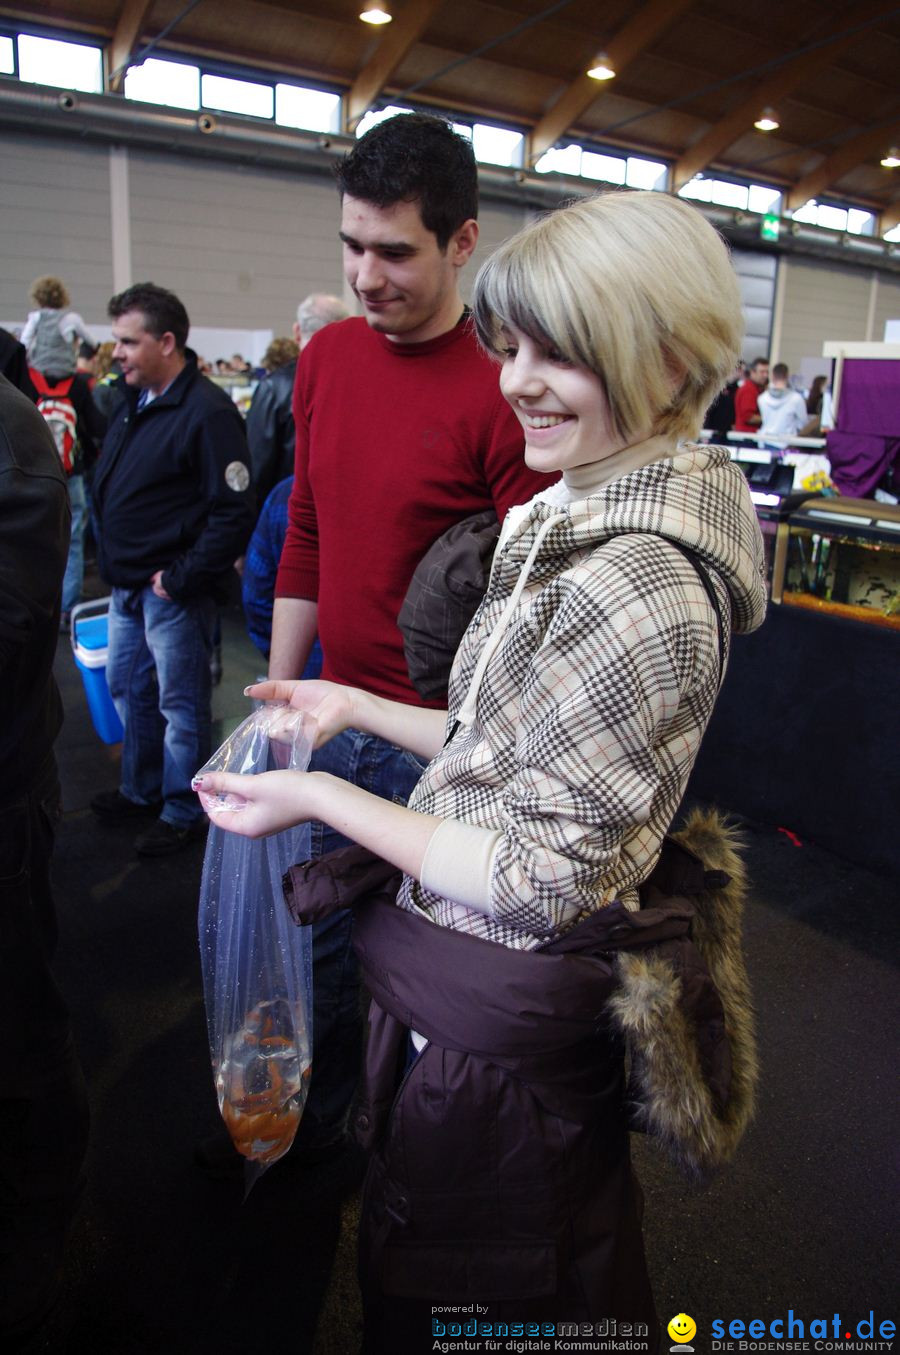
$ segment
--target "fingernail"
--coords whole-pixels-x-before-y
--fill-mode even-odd
[[[246,696],[250,694],[252,689],[252,684],[244,688],[243,693]]]
[[[196,791],[203,788],[204,782],[204,778],[199,776],[193,778],[191,783],[192,789]]]

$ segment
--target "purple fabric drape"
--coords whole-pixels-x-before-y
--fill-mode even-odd
[[[827,435],[827,453],[831,466],[831,477],[836,487],[842,495],[857,498],[871,497],[879,484],[892,466],[898,466],[895,475],[900,474],[900,437],[889,438],[830,430]]]
[[[900,361],[892,359],[848,359],[844,362],[836,429],[827,434],[827,452],[832,468],[832,479],[842,494],[854,497],[870,497],[883,477],[900,459]]]

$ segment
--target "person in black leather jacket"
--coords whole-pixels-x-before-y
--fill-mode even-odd
[[[292,399],[298,353],[313,334],[328,324],[347,317],[348,311],[339,298],[325,294],[310,294],[299,304],[293,330],[296,348],[292,355],[285,356],[285,341],[277,339],[270,344],[263,362],[269,373],[256,387],[247,417],[247,432],[257,504],[260,509],[273,487],[284,478],[293,475],[295,430],[292,409]]]

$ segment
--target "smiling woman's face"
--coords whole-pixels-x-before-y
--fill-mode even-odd
[[[500,388],[522,425],[525,435],[525,460],[532,469],[543,472],[562,471],[602,460],[627,444],[613,429],[608,402],[601,380],[593,372],[565,361],[553,350],[511,326],[505,326],[501,332],[505,346],[501,354]]]

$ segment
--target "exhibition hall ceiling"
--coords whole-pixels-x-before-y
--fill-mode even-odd
[[[733,174],[785,187],[789,210],[811,198],[834,197],[895,214],[900,196],[900,169],[884,168],[879,161],[900,142],[900,6],[881,0],[858,0],[852,5],[820,0],[761,0],[745,5],[719,0],[419,0],[389,0],[393,21],[376,28],[360,21],[361,0],[132,0],[44,0],[0,6],[0,19],[81,32],[110,41],[114,68],[173,25],[154,54],[187,54],[325,84],[344,94],[348,126],[378,102],[413,103],[506,124],[528,134],[526,164],[533,164],[546,149],[574,141],[621,149],[671,163],[676,189],[696,174]],[[600,83],[585,73],[602,51],[616,76]],[[769,109],[778,128],[764,133],[753,125]]]

